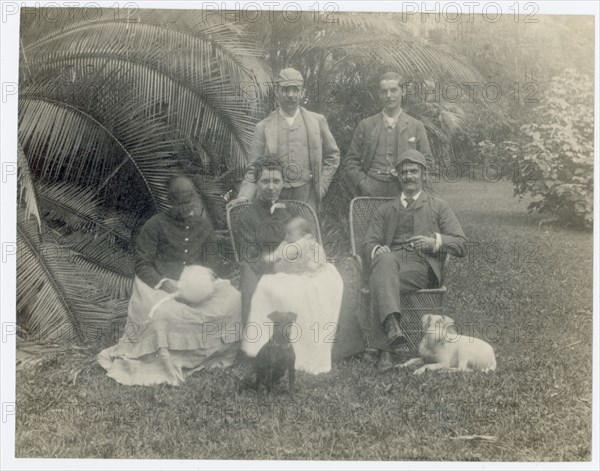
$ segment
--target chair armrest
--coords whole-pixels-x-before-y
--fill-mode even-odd
[[[361,256],[355,253],[350,256],[355,259],[357,263],[358,267],[359,270],[362,275],[363,271],[363,264]]]
[[[429,288],[421,289],[417,291],[413,291],[416,292],[425,294],[427,293],[438,294],[447,293],[447,287],[444,285],[439,286],[441,287],[435,288]]]

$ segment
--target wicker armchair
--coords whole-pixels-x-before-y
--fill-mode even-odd
[[[360,270],[363,274],[363,286],[360,291],[361,295],[361,309],[363,317],[362,324],[367,348],[384,350],[388,348],[387,337],[379,320],[373,315],[367,277],[364,270],[361,255],[363,242],[375,210],[382,204],[394,199],[390,198],[356,197],[350,202],[350,230],[352,253]],[[422,335],[421,316],[427,312],[437,312],[441,313],[443,309],[444,297],[447,291],[446,287],[442,285],[433,289],[424,289],[412,292],[401,293],[401,299],[403,307],[402,316],[402,327],[409,340],[400,350],[406,353],[413,353],[417,351]]]
[[[227,223],[236,262],[240,262],[239,251],[240,220],[243,213],[251,203],[243,203],[241,204],[227,208]],[[317,217],[313,209],[307,204],[303,202],[294,200],[282,200],[293,215],[305,218],[309,223],[313,233],[319,242],[322,246],[321,234]]]

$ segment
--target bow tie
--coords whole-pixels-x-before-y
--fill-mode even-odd
[[[286,207],[285,203],[277,202],[275,203],[273,203],[270,208],[270,213],[273,214],[275,210],[279,208],[282,209],[286,208]]]

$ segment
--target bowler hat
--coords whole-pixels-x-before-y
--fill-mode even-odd
[[[285,68],[280,71],[278,76],[276,80],[277,84],[282,87],[290,86],[294,86],[303,87],[303,78],[300,72],[295,69],[291,68]]]
[[[422,165],[424,169],[427,169],[427,165],[426,160],[423,154],[417,150],[413,149],[409,149],[401,154],[395,167],[399,174],[399,168],[403,163],[407,162],[411,162],[416,163]]]

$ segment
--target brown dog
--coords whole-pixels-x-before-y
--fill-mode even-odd
[[[477,338],[461,336],[456,331],[453,320],[447,316],[427,314],[422,317],[422,324],[424,335],[419,347],[420,358],[412,359],[399,366],[403,368],[413,366],[418,368],[413,374],[421,374],[429,370],[454,371],[481,371],[486,372],[496,369],[496,361],[493,348],[487,343]]]

